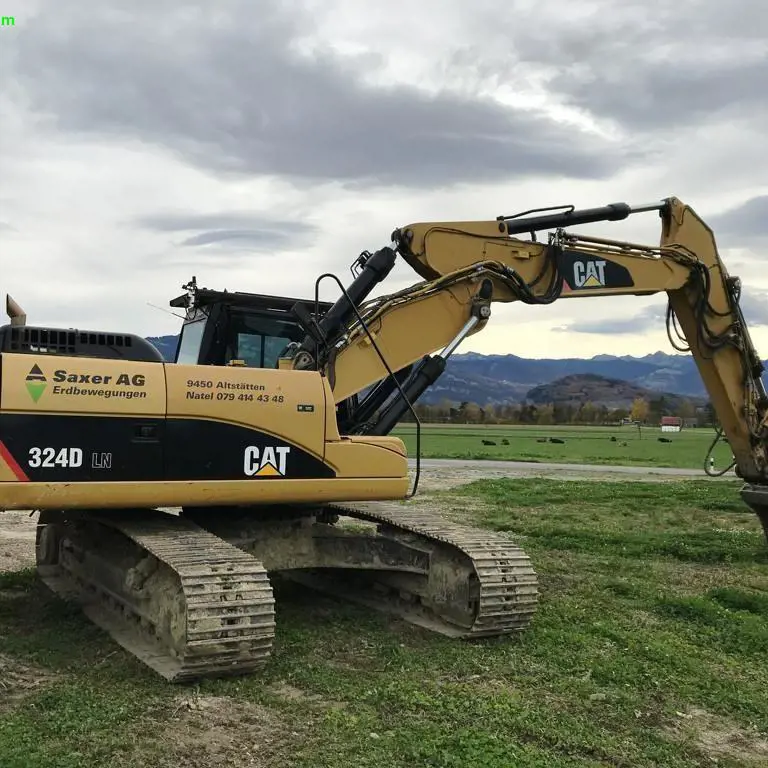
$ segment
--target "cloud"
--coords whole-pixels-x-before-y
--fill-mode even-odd
[[[310,241],[311,237],[318,229],[304,221],[274,220],[247,212],[226,212],[203,214],[189,213],[171,213],[147,215],[138,218],[135,223],[143,227],[159,232],[199,232],[182,240],[181,246],[197,246],[217,244],[261,250],[274,250],[296,246]]]
[[[740,301],[745,320],[749,326],[760,327],[768,326],[768,291],[748,289],[743,287]]]
[[[561,3],[547,0],[535,8],[543,22],[534,30],[523,23],[516,26],[525,32],[515,38],[516,55],[522,60],[548,67],[547,85],[566,104],[586,110],[594,116],[612,120],[626,129],[657,133],[666,145],[673,136],[663,137],[660,132],[730,120],[765,123],[767,113],[763,87],[768,77],[768,49],[765,32],[768,27],[768,6],[748,0],[733,0],[729,3],[705,2],[670,3],[659,0],[615,3],[581,2],[569,12],[561,12]]]
[[[663,327],[666,315],[666,307],[653,305],[629,317],[612,317],[595,320],[578,320],[552,329],[558,332],[564,332],[605,335],[612,334],[634,334],[659,327]]]
[[[629,317],[612,317],[594,320],[577,320],[551,329],[559,333],[564,332],[605,335],[631,335],[665,328],[666,318],[666,302],[662,305],[649,306]],[[751,327],[768,327],[768,291],[742,288],[740,303],[747,325]]]
[[[710,223],[719,235],[738,237],[744,239],[768,237],[768,195],[761,195],[750,199],[735,207],[720,214],[710,217]]]
[[[300,221],[279,220],[271,219],[246,211],[239,212],[196,213],[192,212],[172,213],[157,213],[139,217],[135,220],[138,225],[159,231],[187,231],[205,229],[235,229],[240,228],[293,230],[304,233],[315,229]]]
[[[446,76],[466,92],[499,92],[515,104],[528,97],[566,118],[598,124],[603,131],[620,136],[623,146],[633,145],[642,153],[654,152],[667,163],[674,159],[679,132],[689,133],[720,123],[747,123],[765,126],[767,114],[763,84],[768,74],[767,44],[768,6],[749,0],[734,0],[728,3],[704,0],[670,3],[665,0],[577,0],[566,4],[559,0],[517,0],[509,5],[498,0],[475,0],[470,4],[422,2],[418,11],[403,0],[391,0],[374,21],[385,39],[406,62],[404,66],[390,65],[406,81],[407,67],[416,68],[418,78],[436,83]],[[431,66],[427,66],[413,52],[428,35]],[[408,10],[407,30],[398,20]],[[345,27],[341,11],[332,20]],[[351,2],[341,4],[349,14]],[[754,153],[757,157],[761,144],[755,144]]]
[[[270,249],[276,248],[284,244],[290,237],[289,233],[273,231],[269,232],[262,230],[217,230],[198,234],[182,241],[183,246],[198,246],[233,241],[237,245]]]
[[[427,91],[414,84],[370,84],[380,58],[339,53],[327,47],[304,53],[300,41],[314,30],[311,17],[301,3],[260,2],[257,14],[250,2],[235,0],[227,3],[185,4],[184,8],[161,3],[141,22],[102,4],[65,3],[66,9],[39,15],[17,34],[13,69],[30,108],[49,117],[58,130],[94,139],[139,140],[165,148],[202,168],[229,175],[275,175],[301,182],[343,181],[423,187],[467,181],[475,183],[539,175],[602,179],[619,168],[626,157],[614,144],[556,121],[537,111],[503,105],[489,96]]]

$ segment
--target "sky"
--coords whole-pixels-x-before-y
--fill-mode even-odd
[[[532,208],[567,204],[582,208],[615,202],[644,203],[674,195],[688,203],[713,227],[726,269],[743,281],[743,309],[759,354],[768,359],[768,40],[768,5],[750,0],[604,1],[401,0],[257,0],[0,0],[0,15],[13,15],[16,24],[0,27],[0,288],[24,307],[30,323],[157,335],[176,333],[181,322],[167,305],[193,275],[206,287],[312,298],[317,275],[332,271],[348,284],[349,266],[360,252],[388,246],[393,228],[420,221],[487,219]],[[459,351],[546,357],[672,352],[664,327],[665,294],[644,297],[564,300],[545,307],[497,303],[487,329],[464,342]],[[625,221],[579,227],[578,232],[656,245],[660,234],[658,216],[644,213]],[[421,279],[402,262],[376,293],[399,290]],[[327,282],[320,297],[334,300],[339,289]]]

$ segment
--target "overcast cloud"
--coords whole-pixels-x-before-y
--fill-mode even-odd
[[[335,180],[428,187],[469,179],[480,182],[507,179],[513,167],[517,176],[563,174],[576,177],[606,177],[624,161],[622,150],[587,135],[577,134],[541,115],[518,108],[503,107],[490,97],[424,92],[414,83],[373,87],[364,83],[364,75],[377,66],[377,57],[341,55],[325,49],[305,56],[292,45],[313,30],[312,19],[291,4],[260,0],[256,14],[251,0],[218,3],[220,11],[210,14],[203,7],[150,15],[137,24],[106,6],[73,5],[68,21],[86,45],[74,45],[72,38],[62,36],[60,12],[37,17],[22,34],[16,59],[20,82],[33,108],[54,114],[58,129],[87,137],[139,138],[180,153],[185,160],[208,170],[245,176],[274,174],[297,181]]]
[[[606,335],[611,334],[632,335],[639,332],[652,331],[666,327],[666,301],[662,304],[653,304],[636,313],[619,315],[607,322],[603,320],[579,320],[556,329],[560,332],[573,332],[583,334],[591,334]],[[768,327],[768,291],[744,289],[740,301],[742,312],[748,325],[755,328]]]
[[[750,240],[754,238],[768,238],[768,195],[762,195],[749,199],[732,209],[713,217],[711,223],[721,235],[745,240]],[[768,259],[766,265],[768,272]]]
[[[744,280],[744,309],[760,352],[768,358],[765,306],[768,272],[761,248],[768,236],[768,167],[763,141],[768,122],[768,6],[746,0],[635,1],[475,0],[471,3],[395,0],[382,5],[349,0],[198,0],[183,3],[169,0],[24,0],[14,11],[17,25],[0,29],[0,262],[4,285],[35,322],[130,330],[148,335],[176,332],[178,320],[160,310],[194,273],[207,286],[309,297],[317,275],[330,270],[349,280],[348,266],[361,250],[387,245],[391,229],[414,221],[486,218],[534,207],[572,203],[583,208],[621,200],[640,203],[674,194],[686,200],[713,225],[728,269]],[[546,307],[500,306],[485,332],[475,336],[461,349],[538,356],[671,352],[664,330],[664,296],[562,302]],[[622,222],[579,228],[579,232],[657,243],[659,219],[651,215]],[[418,279],[402,264],[381,290],[396,290]]]
[[[253,251],[266,251],[271,253],[278,249],[301,244],[309,245],[316,228],[301,221],[283,221],[261,217],[248,213],[225,212],[220,213],[196,214],[192,213],[184,214],[175,213],[154,215],[139,217],[136,223],[148,229],[160,232],[197,233],[191,234],[180,241],[181,246],[199,246],[217,243],[235,248],[245,247]]]

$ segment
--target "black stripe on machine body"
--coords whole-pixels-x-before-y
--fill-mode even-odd
[[[113,417],[48,414],[0,414],[0,438],[32,482],[86,482],[216,480],[320,479],[335,477],[335,472],[318,458],[294,444],[252,428],[214,420],[189,418],[138,418],[134,416]]]
[[[621,264],[609,260],[598,255],[566,248],[560,254],[558,260],[558,268],[569,288],[575,291],[594,289],[613,289],[634,287],[634,281],[629,270]]]

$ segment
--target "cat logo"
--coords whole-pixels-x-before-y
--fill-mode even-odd
[[[27,391],[36,404],[47,387],[47,379],[39,366],[35,364],[31,369],[25,380]]]
[[[286,473],[287,458],[291,447],[277,447],[267,446],[261,450],[255,446],[247,446],[244,453],[244,474],[249,477],[284,477]]]
[[[606,261],[604,260],[583,262],[579,261],[574,262],[573,269],[574,287],[579,288],[598,288],[605,287],[605,271]]]

